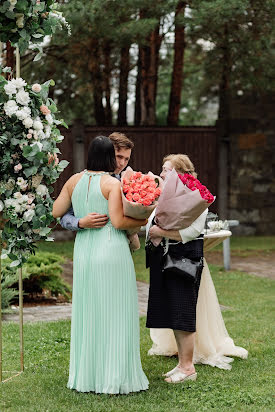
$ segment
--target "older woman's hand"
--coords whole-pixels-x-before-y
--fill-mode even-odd
[[[149,233],[149,237],[150,239],[159,238],[164,236],[163,233],[164,232],[161,228],[156,225],[154,225],[150,228]]]

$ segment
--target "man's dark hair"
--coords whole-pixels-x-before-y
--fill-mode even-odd
[[[90,144],[88,149],[87,170],[98,171],[113,172],[116,168],[116,160],[114,146],[110,138],[105,136],[96,136]]]

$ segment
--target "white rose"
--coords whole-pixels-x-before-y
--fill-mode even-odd
[[[30,145],[32,148],[35,144],[36,145],[39,147],[39,151],[41,152],[43,147],[43,144],[42,143],[38,141],[39,142],[36,142]]]
[[[4,110],[7,116],[11,117],[14,113],[15,114],[18,109],[18,107],[15,101],[14,100],[10,100],[4,104]]]
[[[16,87],[10,80],[4,87],[4,89],[6,93],[10,97],[14,94],[16,94]]]
[[[0,199],[0,212],[2,212],[4,208],[4,204]]]
[[[28,117],[23,120],[23,124],[26,128],[30,129],[29,128],[33,126],[33,120],[29,117]]]
[[[22,212],[23,211],[20,204],[14,204],[15,212],[18,213]]]
[[[33,122],[33,128],[36,130],[43,130],[43,125],[41,121],[37,119]]]
[[[49,138],[51,134],[51,127],[48,125],[46,125],[45,130],[45,138]]]
[[[20,199],[23,195],[19,192],[15,192],[17,193],[13,193],[15,194],[13,195],[15,199]]]
[[[26,195],[21,195],[23,196],[19,199],[19,203],[27,203],[28,201],[28,196]]]
[[[37,194],[42,197],[48,194],[48,190],[46,186],[42,184],[41,184],[37,187],[36,192]]]
[[[33,83],[32,90],[33,91],[37,93],[39,93],[41,90],[41,85],[37,83],[35,83],[34,85]]]
[[[22,105],[28,105],[28,104],[30,101],[29,93],[24,91],[23,89],[20,89],[16,95],[16,99],[17,103],[21,104]]]
[[[8,200],[7,198],[4,202],[6,208],[11,207],[9,206],[14,206],[14,199],[10,198]]]
[[[17,89],[21,89],[23,87],[27,85],[27,83],[21,78],[15,78],[17,79],[12,79],[11,82]]]
[[[19,110],[15,113],[17,117],[17,118],[22,121],[28,117],[28,114],[23,110]]]
[[[53,123],[53,119],[51,114],[49,114],[45,116],[45,118],[50,125],[54,124]]]
[[[30,117],[31,115],[31,110],[28,106],[24,106],[22,109],[27,115],[27,117]]]
[[[46,137],[45,133],[41,130],[39,130],[38,133],[38,137],[42,140],[46,138]]]
[[[23,218],[24,220],[28,222],[30,222],[33,218],[35,214],[34,210],[30,210],[32,209],[28,210],[25,213],[24,211]]]

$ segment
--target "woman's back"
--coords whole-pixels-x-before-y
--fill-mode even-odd
[[[80,217],[85,216],[92,211],[96,213],[104,214],[108,214],[108,201],[103,195],[101,188],[101,180],[103,175],[108,175],[108,173],[102,172],[104,173],[92,172],[84,171],[83,175],[80,178],[73,191],[72,196],[72,203],[75,215],[75,216]]]

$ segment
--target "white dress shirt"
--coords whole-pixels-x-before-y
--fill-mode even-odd
[[[180,235],[182,240],[180,241],[184,244],[198,237],[203,232],[208,211],[208,209],[206,209],[189,227],[179,230]],[[148,220],[148,222],[146,226],[146,241],[148,238],[149,230],[152,225],[152,221],[155,216],[155,209],[150,216]],[[166,239],[167,241],[168,243],[168,239]]]

